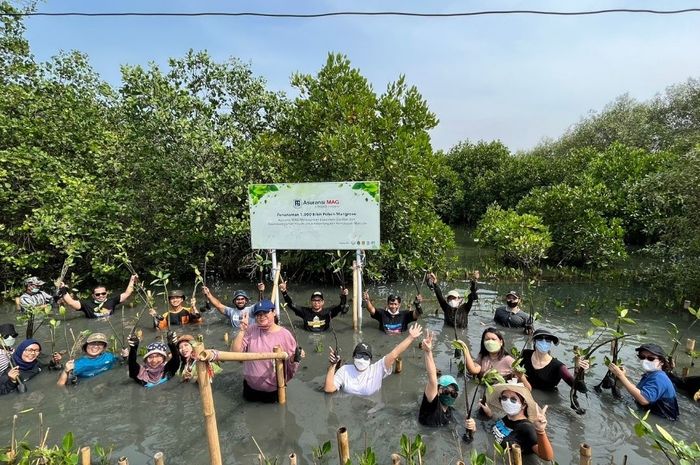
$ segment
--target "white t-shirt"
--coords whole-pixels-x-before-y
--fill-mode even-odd
[[[383,379],[392,373],[393,366],[387,369],[385,365],[385,360],[383,356],[380,360],[370,365],[366,370],[361,372],[357,370],[354,364],[344,365],[338,369],[334,376],[334,383],[336,390],[342,390],[347,393],[356,395],[369,396],[381,389]]]

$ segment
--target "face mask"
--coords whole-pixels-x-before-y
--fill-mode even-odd
[[[457,299],[453,299],[449,301],[448,304],[451,308],[458,308],[460,304],[459,300]]]
[[[358,371],[363,371],[367,369],[370,365],[370,360],[368,360],[360,358],[354,358],[353,361],[354,365]]]
[[[508,400],[501,400],[500,402],[502,408],[507,415],[513,416],[517,414],[521,411],[522,407],[522,402],[513,403]]]
[[[539,340],[535,341],[535,347],[537,351],[545,353],[550,351],[550,350],[552,346],[552,342],[544,340]]]
[[[15,338],[11,336],[7,336],[9,337],[3,339],[4,346],[8,347],[9,348],[13,346],[15,342]]]
[[[36,288],[32,288],[30,292],[32,293],[30,294],[36,294],[40,292],[40,289],[35,287]]]
[[[455,398],[448,394],[440,394],[438,397],[440,403],[446,406],[451,406],[455,404],[456,398]]]
[[[506,301],[507,305],[509,308],[513,308],[517,307],[519,302],[517,301]]]
[[[387,311],[390,315],[394,316],[398,315],[399,311],[399,309],[397,309],[394,311],[393,311],[389,309],[387,309]]]
[[[657,360],[651,361],[645,359],[641,361],[641,365],[643,370],[646,372],[651,372],[660,370],[660,365]]]
[[[501,349],[502,345],[503,344],[499,341],[495,340],[488,340],[484,341],[484,346],[489,353],[493,353],[497,352]]]

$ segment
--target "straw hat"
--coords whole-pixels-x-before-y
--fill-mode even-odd
[[[524,400],[524,402],[527,407],[527,418],[533,423],[537,417],[537,412],[536,403],[529,389],[526,388],[522,383],[518,383],[513,380],[508,381],[510,382],[492,385],[492,392],[487,392],[487,402],[490,406],[495,407],[502,412],[502,408],[499,399],[503,391],[512,391],[520,395]]]
[[[195,338],[191,335],[181,335],[177,340],[176,346],[179,348],[180,344],[184,342],[188,342],[191,346]]]

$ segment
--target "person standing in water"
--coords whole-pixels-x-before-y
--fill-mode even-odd
[[[235,290],[233,296],[233,307],[225,305],[215,296],[211,292],[207,286],[202,288],[204,294],[210,303],[215,307],[218,312],[227,317],[234,328],[239,328],[241,319],[245,313],[250,316],[255,304],[250,304],[250,299],[247,293],[243,290]],[[265,288],[264,283],[258,283],[257,287],[260,293],[264,292]],[[253,318],[248,319],[249,324],[254,324]]]
[[[434,291],[439,304],[445,316],[444,319],[445,325],[452,327],[465,328],[468,326],[468,316],[474,301],[478,299],[476,284],[479,277],[479,271],[475,270],[473,275],[473,279],[470,280],[470,291],[466,303],[459,291],[455,289],[448,292],[446,299],[443,296],[442,291],[438,283],[437,276],[432,272],[428,274],[428,287]]]
[[[435,427],[440,426],[445,426],[453,421],[453,406],[459,394],[459,386],[455,378],[450,375],[443,375],[438,378],[432,351],[434,333],[426,329],[426,334],[421,344],[421,347],[424,353],[424,361],[427,374],[427,382],[424,391],[419,411],[418,418],[419,423],[425,426]]]
[[[510,291],[506,296],[506,306],[501,306],[496,309],[494,316],[494,321],[499,324],[505,327],[516,328],[525,328],[532,326],[532,322],[528,314],[521,310],[520,305],[521,300],[520,297],[516,291]]]
[[[11,356],[12,356],[14,344],[18,335],[13,324],[9,323],[0,325],[0,339],[2,339],[0,345],[0,373],[4,372],[9,365]]]
[[[196,302],[193,297],[190,309],[183,306],[185,295],[183,290],[174,290],[169,292],[168,296],[169,310],[162,315],[158,315],[155,309],[150,309],[149,313],[154,318],[154,327],[162,330],[174,326],[193,324],[202,322],[202,316],[196,307]]]
[[[58,386],[64,386],[68,381],[72,372],[76,379],[94,377],[103,373],[113,368],[118,362],[118,357],[114,354],[106,350],[108,344],[108,340],[105,334],[97,332],[89,335],[82,347],[82,351],[86,354],[76,360],[69,360],[65,365],[61,373],[57,382]],[[128,356],[128,349],[123,349],[121,356],[125,358]]]
[[[489,370],[494,369],[502,376],[507,379],[514,377],[529,389],[532,389],[526,378],[520,371],[513,369],[514,358],[505,351],[505,341],[502,333],[495,328],[489,327],[483,331],[481,338],[480,351],[475,361],[469,351],[465,351],[465,365],[470,374],[479,376],[480,377]]]
[[[408,329],[409,335],[402,341],[388,354],[372,364],[372,350],[369,344],[362,342],[356,346],[353,352],[353,365],[343,365],[335,371],[341,359],[331,347],[329,358],[329,365],[324,386],[324,391],[329,394],[337,391],[341,391],[351,394],[365,396],[372,395],[381,389],[383,379],[391,374],[396,360],[420,335],[423,328],[418,324],[414,324]]]
[[[139,342],[139,338],[133,335],[128,338],[129,352],[128,357],[129,377],[141,385],[147,388],[151,388],[167,381],[175,375],[178,369],[180,362],[180,356],[176,346],[177,340],[177,336],[175,332],[168,332],[167,336],[168,346],[161,342],[154,342],[147,345],[147,351],[143,358],[145,363],[141,366],[137,361],[137,357]],[[172,356],[169,361],[167,358],[167,351],[169,347]]]
[[[379,322],[379,329],[388,334],[395,334],[405,332],[411,322],[418,320],[423,311],[421,304],[422,298],[420,294],[416,295],[413,304],[415,310],[400,310],[401,304],[401,297],[390,293],[387,298],[387,308],[383,309],[376,309],[373,305],[368,292],[364,292],[363,297],[371,317]]]
[[[303,328],[308,331],[315,332],[320,332],[327,331],[330,327],[331,319],[337,317],[340,313],[345,314],[348,310],[347,302],[348,288],[341,288],[340,293],[340,301],[338,305],[330,308],[324,308],[325,303],[323,293],[319,291],[312,292],[310,299],[310,307],[300,306],[295,305],[291,297],[287,292],[287,283],[282,281],[279,285],[279,289],[286,303],[293,312],[299,317],[303,319]]]
[[[82,311],[86,317],[91,319],[104,317],[112,315],[118,305],[122,304],[132,295],[138,276],[132,275],[126,288],[121,294],[110,297],[108,289],[103,285],[98,285],[93,288],[92,299],[77,300],[70,295],[64,283],[60,283],[61,292],[63,293],[63,299],[67,306],[76,311]]]
[[[525,368],[527,380],[533,389],[550,390],[555,390],[560,381],[564,380],[569,386],[573,386],[575,381],[573,376],[569,371],[565,364],[553,357],[550,353],[552,347],[559,344],[559,338],[548,331],[544,329],[538,329],[533,334],[534,345],[535,349],[525,349],[522,353],[522,360],[521,365]],[[578,359],[577,366],[587,370],[590,366],[588,360],[584,359]],[[578,391],[584,393],[588,391],[586,385],[582,382],[575,387]]]

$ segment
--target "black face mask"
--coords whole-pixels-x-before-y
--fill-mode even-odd
[[[514,308],[518,306],[519,302],[517,301],[507,301],[507,306],[510,308]]]

